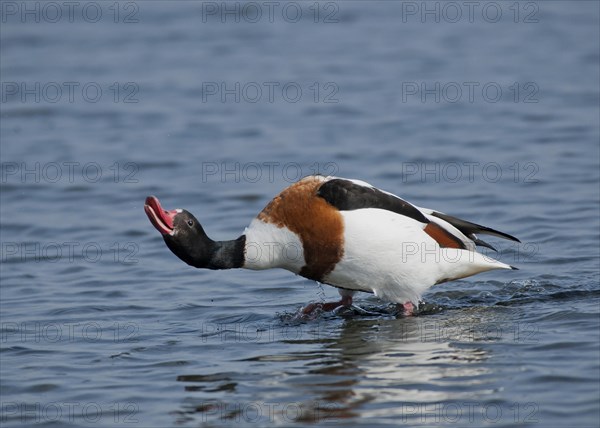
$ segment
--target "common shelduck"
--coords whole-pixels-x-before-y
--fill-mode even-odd
[[[470,276],[487,270],[516,268],[476,252],[476,245],[492,248],[489,244],[477,238],[476,234],[487,234],[519,242],[517,238],[502,232],[429,209],[420,208],[392,194],[359,180],[314,175],[306,177],[286,188],[265,207],[237,239],[229,241],[214,241],[209,238],[196,218],[185,209],[164,210],[156,197],[148,196],[144,208],[151,222],[161,234],[170,250],[186,263],[197,268],[216,269],[246,268],[255,270],[282,268],[307,278],[337,287],[342,297],[339,302],[309,305],[303,309],[305,314],[319,307],[327,311],[352,304],[352,296],[357,291],[369,292],[384,300],[402,305],[406,313],[411,314],[425,291],[433,285]]]

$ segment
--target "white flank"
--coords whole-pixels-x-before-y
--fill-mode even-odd
[[[297,274],[305,264],[302,244],[297,235],[285,227],[278,227],[255,218],[245,230],[246,239],[245,250],[245,261],[244,268],[257,270],[273,268],[281,268],[289,270]]]
[[[360,209],[341,212],[345,226],[344,238],[345,244],[345,252],[342,259],[331,273],[325,278],[325,282],[353,290],[370,291],[382,299],[398,303],[410,301],[417,305],[423,292],[435,284],[444,280],[461,278],[494,269],[510,269],[510,266],[472,251],[449,248],[440,248],[437,242],[423,231],[423,224],[405,216],[381,209]]]

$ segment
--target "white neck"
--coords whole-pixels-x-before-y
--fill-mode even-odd
[[[285,227],[277,227],[276,225],[265,223],[258,219],[254,219],[244,233],[246,235],[244,268],[257,270],[273,268],[283,268],[298,273],[305,264],[303,246],[298,236]]]

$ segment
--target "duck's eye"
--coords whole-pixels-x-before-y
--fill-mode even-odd
[[[192,227],[194,224],[193,220],[190,219],[188,220],[187,221],[188,226]]]

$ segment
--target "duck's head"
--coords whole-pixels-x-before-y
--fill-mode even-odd
[[[202,268],[209,267],[210,262],[214,247],[215,242],[208,237],[199,222],[191,213],[184,209],[164,210],[159,201],[155,196],[148,196],[145,201],[144,209],[150,221],[154,226],[162,235],[165,242],[171,251],[183,261],[188,264],[195,267]]]

